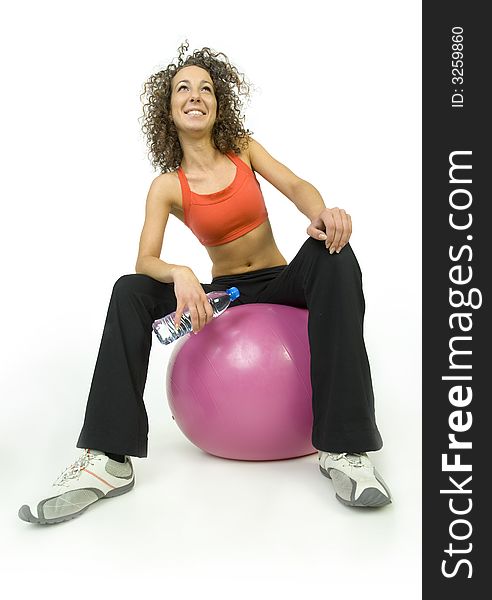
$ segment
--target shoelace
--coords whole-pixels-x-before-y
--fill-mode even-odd
[[[83,469],[86,467],[95,456],[90,450],[91,449],[86,449],[83,455],[82,455],[73,463],[63,471],[53,484],[55,486],[61,486],[70,479],[74,479],[78,477]]]
[[[350,464],[356,467],[362,467],[362,460],[361,462],[362,454],[360,453],[351,453],[353,454],[345,453],[330,453],[335,461],[345,458]]]

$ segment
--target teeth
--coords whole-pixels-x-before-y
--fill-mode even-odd
[[[197,110],[191,110],[190,112],[189,110],[187,114],[192,114],[200,115],[204,114]]]

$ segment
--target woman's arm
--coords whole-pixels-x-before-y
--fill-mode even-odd
[[[249,158],[253,169],[257,172],[295,204],[299,211],[305,215],[311,222],[307,229],[307,234],[318,240],[322,240],[331,253],[338,252],[348,243],[352,230],[351,217],[344,210],[337,207],[331,209],[326,207],[319,191],[310,183],[300,178],[284,165],[275,159],[258,142],[248,135]]]
[[[160,259],[164,234],[171,208],[170,179],[166,174],[161,174],[152,181],[146,200],[145,219],[140,239],[138,255],[135,268],[136,274],[144,274],[164,283],[174,282],[174,276],[177,269],[188,269],[184,266],[168,263]]]
[[[311,220],[317,217],[320,212],[325,208],[324,202],[319,192],[313,185],[299,177],[283,164],[272,157],[261,144],[260,144],[249,135],[249,156],[253,169],[294,203],[300,212],[301,212]]]
[[[144,274],[164,283],[173,283],[177,306],[175,318],[177,327],[184,311],[187,307],[191,317],[193,332],[198,333],[213,317],[213,311],[202,286],[192,270],[187,266],[168,263],[160,259],[165,229],[171,209],[172,188],[169,174],[162,174],[154,179],[148,193],[146,204],[145,220],[141,235],[138,255],[135,268],[137,274]]]

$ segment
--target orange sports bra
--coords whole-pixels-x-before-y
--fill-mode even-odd
[[[191,191],[181,165],[177,170],[181,186],[184,217],[184,222],[204,246],[217,246],[239,238],[260,225],[267,219],[268,215],[260,185],[252,169],[231,151],[226,154],[236,166],[236,174],[232,183],[222,190],[209,194],[198,194]]]

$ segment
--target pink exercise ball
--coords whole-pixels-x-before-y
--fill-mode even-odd
[[[222,315],[211,322],[197,335],[189,334],[176,342],[167,367],[166,385],[168,401],[174,420],[183,433],[192,443],[206,452],[219,457],[241,460],[275,460],[303,456],[317,452],[311,442],[313,420],[310,375],[310,354],[307,329],[308,310],[276,304],[256,303],[229,307]]]

